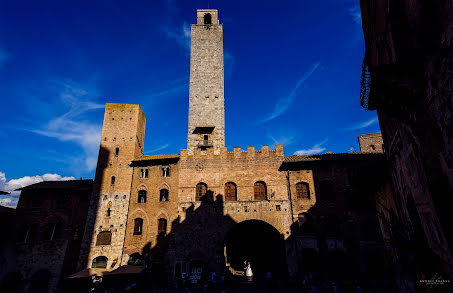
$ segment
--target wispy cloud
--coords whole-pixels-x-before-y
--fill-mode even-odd
[[[286,146],[290,145],[294,143],[296,138],[295,136],[283,136],[275,137],[271,134],[269,133],[268,132],[267,137],[272,140],[274,144],[281,144]]]
[[[151,150],[144,152],[144,154],[151,154],[167,148],[170,146],[170,143],[166,143],[168,144],[165,144],[161,146]]]
[[[190,51],[191,27],[185,22],[183,22],[182,26],[176,29],[166,26],[164,26],[161,28],[168,38],[173,39],[174,41],[185,49]]]
[[[309,149],[305,149],[299,150],[294,153],[294,155],[309,155],[318,154],[325,151],[326,149],[326,148],[322,146],[328,141],[328,138],[325,138],[323,141],[314,145],[310,148]]]
[[[148,95],[146,95],[146,98],[149,99],[160,98],[164,96],[172,95],[183,90],[187,89],[189,84],[188,81],[188,79],[186,79],[186,80],[178,84],[173,85],[170,87],[157,92],[154,92]]]
[[[349,131],[353,130],[357,130],[361,129],[366,128],[374,124],[378,123],[378,119],[377,117],[366,121],[361,122],[346,128],[345,130]]]
[[[278,117],[287,111],[293,102],[295,98],[299,95],[299,89],[310,76],[317,70],[321,63],[317,62],[312,65],[312,66],[298,81],[292,90],[289,95],[279,99],[276,104],[272,113],[263,119],[258,122],[263,123],[269,121]]]
[[[71,176],[67,177],[64,177],[58,174],[52,174],[48,173],[41,175],[29,176],[25,176],[21,178],[7,180],[5,175],[6,174],[0,171],[0,190],[10,192],[10,194],[1,196],[0,201],[0,205],[11,207],[16,207],[19,197],[20,191],[15,191],[16,189],[27,186],[33,184],[45,181],[58,181],[73,180],[76,178]]]
[[[53,119],[43,126],[32,130],[35,133],[49,137],[55,138],[61,141],[71,141],[81,146],[85,154],[85,167],[88,172],[95,168],[97,160],[97,154],[101,135],[102,125],[91,122],[83,119],[82,115],[89,111],[104,108],[104,105],[91,101],[98,95],[94,92],[86,89],[71,81],[65,81],[63,82],[56,82],[60,91],[58,95],[66,107],[69,107],[69,111],[60,116]]]
[[[348,11],[349,15],[352,17],[354,22],[361,26],[362,24],[362,18],[361,13],[360,6],[356,5],[356,6],[349,8]]]
[[[224,50],[224,69],[225,79],[230,79],[232,75],[233,69],[235,62],[235,58],[232,54],[231,52]]]

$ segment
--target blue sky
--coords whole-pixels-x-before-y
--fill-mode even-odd
[[[364,53],[364,44],[358,0],[305,1],[204,1],[1,1],[0,6],[0,96],[3,107],[0,132],[0,189],[8,190],[39,181],[75,178],[93,178],[100,138],[105,103],[139,103],[147,116],[145,154],[177,153],[186,147],[190,40],[190,25],[196,21],[196,8],[218,8],[220,22],[224,24],[226,146],[231,150],[235,145],[240,147],[284,144],[285,155],[351,151],[359,151],[357,138],[359,134],[379,131],[376,112],[361,109],[359,99],[361,66]],[[14,206],[18,195],[2,198],[0,203]]]

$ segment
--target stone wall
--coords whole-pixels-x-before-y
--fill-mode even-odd
[[[178,216],[178,195],[179,165],[176,163],[156,162],[152,160],[145,162],[140,166],[134,167],[134,171],[132,185],[131,197],[127,222],[127,226],[123,259],[122,263],[127,264],[130,254],[137,253],[143,254],[145,247],[151,248],[155,246],[157,242],[158,232],[158,218],[165,218],[167,221],[167,231],[170,232],[171,228],[171,224]],[[141,235],[134,235],[134,219],[139,218],[144,219],[143,226],[143,231]],[[141,189],[147,191],[147,199],[145,203],[138,202],[138,193]],[[169,201],[160,201],[160,190],[164,188],[169,191]],[[162,168],[170,168],[170,176],[163,176],[162,172]],[[148,170],[148,178],[141,178],[141,170]]]
[[[405,232],[418,246],[424,249],[416,253],[420,258],[417,263],[425,262],[422,256],[433,252],[432,264],[417,268],[419,274],[432,275],[440,273],[453,276],[453,259],[451,249],[453,241],[453,216],[451,212],[453,205],[453,99],[453,39],[453,7],[450,1],[421,2],[412,0],[387,1],[361,1],[362,19],[366,47],[365,62],[372,77],[371,94],[378,116],[391,172],[392,184],[396,208],[394,212],[396,220]],[[419,284],[414,272],[404,272],[412,276],[414,284]],[[409,248],[406,254],[412,253]]]
[[[16,244],[16,267],[26,281],[25,287],[30,285],[33,275],[41,270],[45,270],[50,272],[50,279],[48,285],[48,292],[57,292],[62,275],[63,264],[67,251],[68,240],[63,239],[52,241],[43,241],[31,243],[20,243]]]
[[[191,44],[190,67],[189,106],[189,113],[187,147],[189,153],[198,148],[198,144],[203,142],[204,135],[208,135],[210,143],[218,154],[220,148],[225,146],[224,98],[224,71],[223,48],[223,28],[222,24],[218,24],[217,10],[197,10],[198,18],[197,24],[191,25]],[[208,25],[203,24],[203,15],[209,12],[212,16],[212,24]],[[197,132],[196,127],[213,127],[212,134],[210,130]]]
[[[98,160],[93,191],[84,239],[84,245],[79,262],[80,266],[91,267],[93,259],[99,256],[104,256],[108,258],[108,268],[118,267],[121,263],[131,190],[133,168],[129,166],[131,160],[143,154],[143,148],[145,125],[146,118],[139,105],[127,104],[106,104],[105,113]],[[96,246],[97,235],[103,231],[110,231],[112,234],[111,245]],[[112,176],[116,176],[113,184]]]
[[[383,142],[381,133],[370,133],[372,134],[367,134],[359,135],[358,138],[361,153],[362,152],[371,152],[382,153],[384,150],[383,146]]]

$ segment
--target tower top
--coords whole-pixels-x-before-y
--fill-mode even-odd
[[[197,9],[197,25],[214,25],[219,24],[218,15],[218,10],[214,9]]]

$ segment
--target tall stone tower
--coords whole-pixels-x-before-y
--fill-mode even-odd
[[[89,267],[95,266],[102,267],[107,257],[107,268],[114,268],[120,265],[121,260],[127,220],[133,168],[129,166],[130,161],[142,154],[145,130],[146,118],[139,105],[129,104],[110,104],[106,105],[99,153],[93,189],[79,263],[80,268],[84,266]]]
[[[197,23],[191,26],[190,80],[189,97],[189,114],[187,148],[190,155],[194,149],[198,149],[205,150],[209,148],[214,148],[214,153],[219,153],[221,147],[225,146],[224,98],[224,70],[223,47],[223,25],[219,24],[218,15],[218,11],[213,9],[199,9],[197,12]]]

